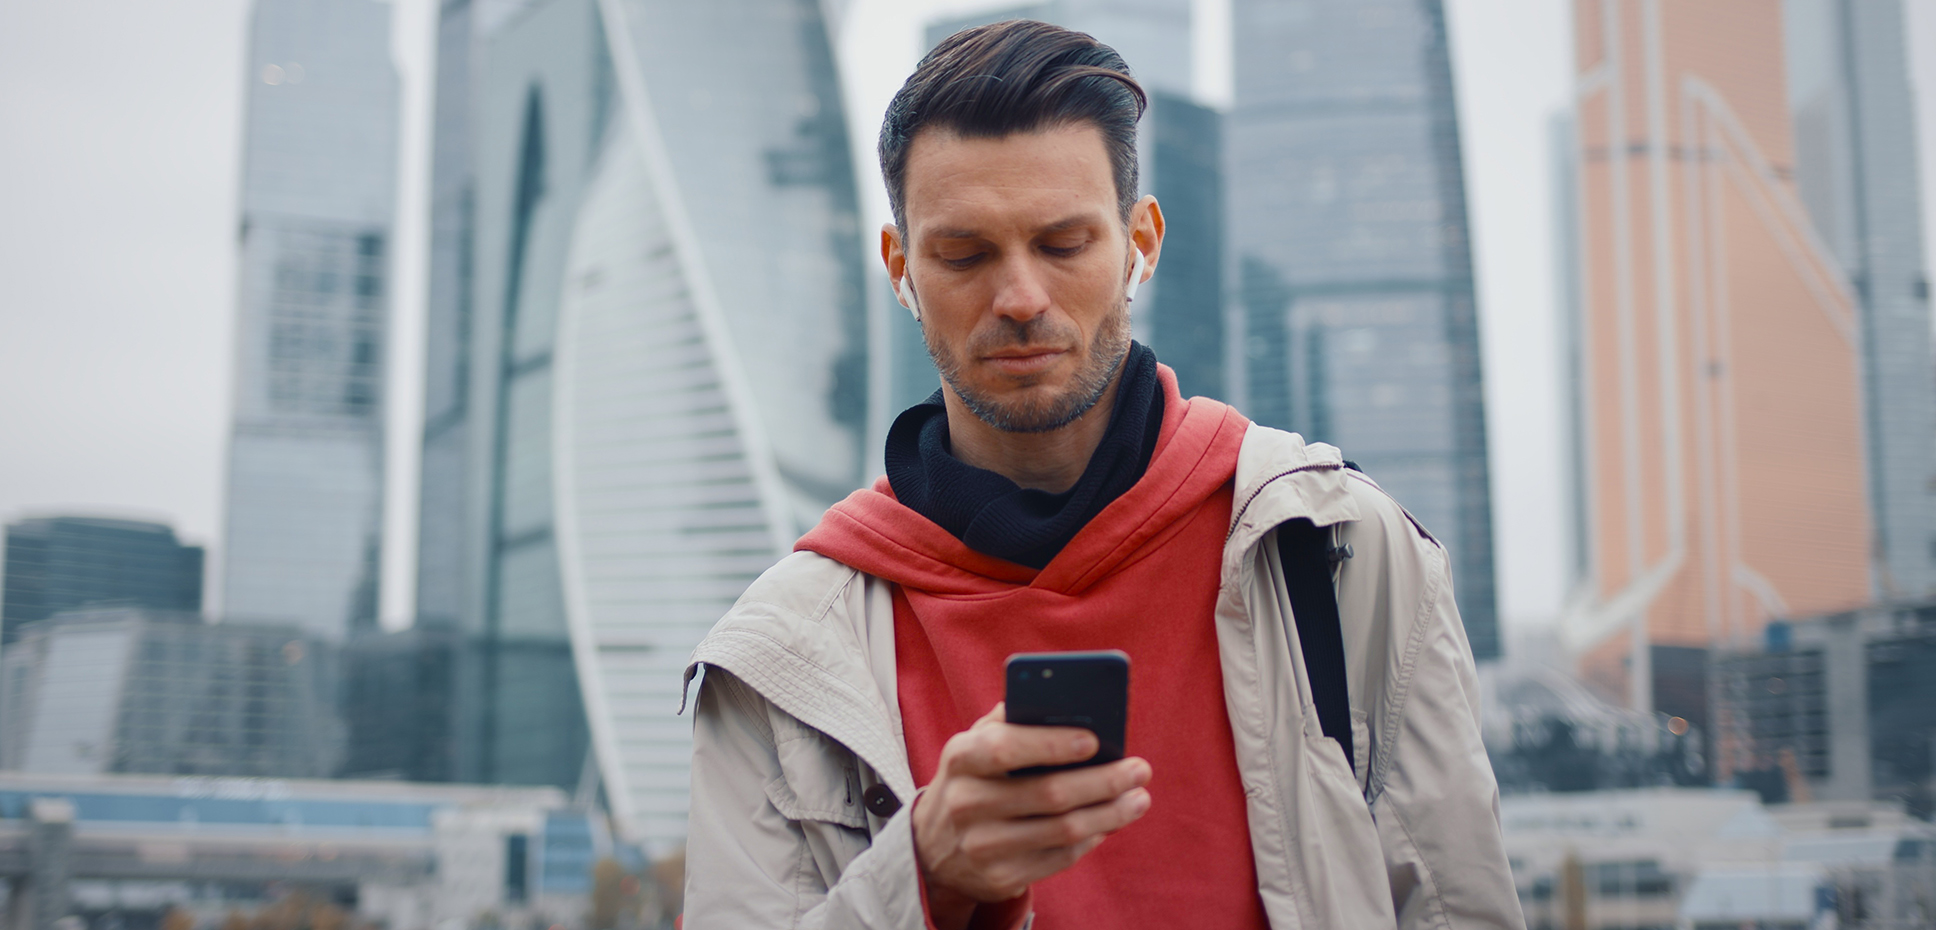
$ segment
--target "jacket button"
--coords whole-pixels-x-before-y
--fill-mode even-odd
[[[863,804],[869,812],[880,818],[890,818],[902,807],[901,803],[891,790],[884,784],[877,784],[865,790],[862,797]]]

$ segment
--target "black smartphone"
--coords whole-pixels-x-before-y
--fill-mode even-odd
[[[1025,653],[1011,655],[1006,662],[1005,715],[1010,724],[1082,727],[1090,730],[1098,736],[1099,751],[1088,760],[1060,766],[1036,766],[1010,772],[1011,776],[1028,776],[1111,762],[1124,757],[1128,702],[1129,656],[1118,650],[1078,652]]]

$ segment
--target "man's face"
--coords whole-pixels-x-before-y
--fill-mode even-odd
[[[905,244],[891,226],[884,230],[883,248],[890,275],[911,274],[927,346],[948,388],[981,420],[1006,432],[1045,432],[1067,425],[1095,405],[1109,385],[1129,346],[1128,303],[1123,299],[1131,264],[1131,239],[1117,207],[1117,197],[1102,131],[1086,122],[999,138],[964,138],[946,130],[929,130],[917,134],[909,149],[903,205],[908,228]],[[1151,265],[1160,239],[1160,213],[1151,228],[1140,229]],[[1150,228],[1154,204],[1147,200],[1132,213],[1132,224]]]

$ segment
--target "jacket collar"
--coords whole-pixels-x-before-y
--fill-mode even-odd
[[[855,569],[815,553],[797,551],[761,575],[697,646],[685,669],[679,712],[683,713],[692,681],[702,664],[730,672],[785,713],[848,747],[876,771],[900,799],[910,799],[915,791],[899,727],[892,676],[882,682],[871,661],[881,646],[870,619],[886,620],[891,649],[891,606],[869,603],[870,596],[886,601]],[[869,618],[885,608],[887,617]]]

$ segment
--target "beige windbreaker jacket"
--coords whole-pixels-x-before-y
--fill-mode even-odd
[[[1260,895],[1273,928],[1520,928],[1524,923],[1501,839],[1496,783],[1481,743],[1474,663],[1456,608],[1445,551],[1365,475],[1345,469],[1338,449],[1252,424],[1242,444],[1216,617],[1227,704],[1245,793]],[[898,712],[890,585],[818,554],[799,551],[764,573],[696,649],[686,679],[706,668],[697,699],[684,923],[687,929],[830,928],[924,929],[909,811],[915,795]],[[1337,574],[1357,772],[1317,722],[1271,530],[1296,517],[1332,526],[1354,553]]]

